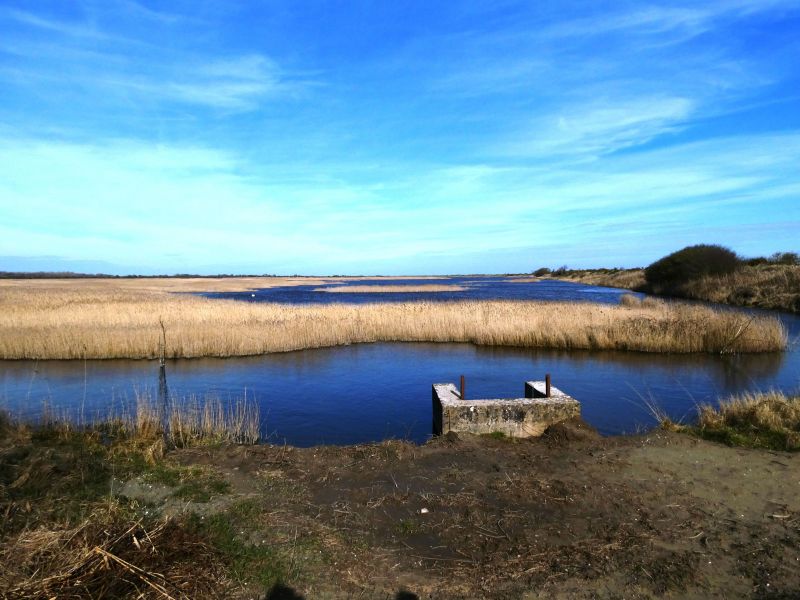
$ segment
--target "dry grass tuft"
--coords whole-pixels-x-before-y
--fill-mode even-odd
[[[628,350],[650,352],[755,352],[784,350],[787,342],[786,332],[778,318],[715,310],[707,307],[649,300],[638,305],[616,306],[580,303],[493,301],[423,302],[355,305],[285,305],[239,302],[157,292],[120,289],[112,281],[106,289],[52,289],[46,292],[19,286],[0,290],[0,359],[156,358],[159,354],[160,320],[166,325],[167,357],[239,356],[371,342],[468,342],[476,344],[565,349]]]
[[[642,303],[640,298],[632,294],[624,294],[620,299],[620,305],[624,307],[630,308],[635,307],[640,307]]]
[[[776,391],[771,392],[739,395],[723,401],[716,407],[705,405],[700,407],[698,429],[703,436],[735,445],[762,447],[780,450],[800,450],[800,397],[791,397]]]
[[[219,592],[219,582],[223,575],[223,569],[215,553],[205,541],[169,520],[148,530],[139,521],[131,524],[103,515],[86,521],[78,527],[58,530],[43,528],[23,532],[13,545],[4,544],[1,559],[7,567],[2,579],[18,582],[4,591],[4,597],[48,600],[54,598],[120,598],[125,597],[171,599],[185,599],[210,596]]]

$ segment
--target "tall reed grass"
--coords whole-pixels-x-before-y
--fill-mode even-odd
[[[116,439],[142,440],[149,441],[160,439],[173,447],[183,447],[212,443],[255,444],[261,439],[261,417],[258,403],[246,397],[224,401],[216,395],[192,396],[179,398],[171,397],[166,405],[148,391],[136,391],[134,404],[112,407],[107,415],[97,415],[86,421],[74,418],[67,411],[57,412],[45,404],[36,426],[41,429],[59,432],[66,434],[79,430],[101,432]],[[11,421],[9,415],[0,411],[0,433]]]
[[[0,359],[66,359],[153,358],[158,356],[162,321],[166,329],[166,356],[171,357],[239,356],[370,342],[467,342],[476,344],[563,349],[627,350],[649,352],[756,352],[784,350],[788,334],[778,319],[701,306],[648,300],[615,307],[590,303],[494,301],[419,302],[373,304],[287,305],[242,302],[110,287],[106,289],[52,289],[48,291],[0,287]]]

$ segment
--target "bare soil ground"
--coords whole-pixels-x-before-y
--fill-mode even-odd
[[[202,518],[235,505],[243,516],[238,534],[249,544],[271,544],[289,558],[290,587],[267,597],[344,598],[700,598],[800,598],[800,455],[780,452],[732,448],[673,432],[658,430],[640,437],[600,438],[584,423],[574,422],[551,428],[542,439],[519,441],[448,434],[421,447],[398,441],[364,446],[307,448],[260,446],[175,450],[169,460],[215,470],[230,483],[228,490],[204,505]],[[193,510],[202,505],[164,501],[135,486],[125,491],[153,509],[172,513]],[[264,597],[251,587],[241,597]]]

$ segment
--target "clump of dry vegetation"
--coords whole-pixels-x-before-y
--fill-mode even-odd
[[[27,286],[0,287],[0,359],[154,358],[159,355],[162,321],[166,329],[167,357],[239,356],[371,342],[468,342],[476,344],[565,349],[625,350],[651,352],[756,352],[784,350],[787,342],[786,332],[778,319],[677,303],[643,303],[636,306],[616,306],[581,303],[494,301],[424,302],[354,305],[287,305],[239,302],[116,287],[116,282],[108,282],[105,287],[88,288]]]
[[[644,269],[594,269],[590,270],[568,270],[562,273],[553,273],[555,278],[591,285],[626,289],[638,291],[644,289],[645,284]]]
[[[800,450],[800,396],[791,397],[776,390],[764,393],[751,393],[739,395],[720,402],[718,406],[705,405],[700,407],[697,427],[692,429],[705,438],[717,440],[732,445],[794,451]]]
[[[172,599],[211,597],[217,594],[224,574],[222,561],[207,541],[188,528],[174,521],[155,523],[150,528],[139,521],[128,524],[128,520],[107,512],[73,527],[51,529],[40,527],[19,537],[11,553],[7,547],[2,549],[3,560],[9,567],[3,578],[12,583],[4,591],[4,597],[49,600],[53,598],[121,598],[126,597]]]

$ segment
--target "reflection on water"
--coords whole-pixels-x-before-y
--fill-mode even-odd
[[[654,400],[675,419],[691,419],[696,405],[744,390],[776,388],[792,391],[799,387],[798,353],[727,356],[701,355],[658,355],[624,352],[572,352],[474,346],[469,344],[381,343],[302,351],[237,359],[183,359],[166,363],[172,398],[211,393],[232,401],[245,395],[258,401],[266,421],[264,430],[273,440],[298,445],[376,441],[390,437],[408,438],[421,443],[430,435],[430,387],[433,382],[456,381],[460,374],[466,375],[470,397],[520,397],[523,393],[523,382],[552,373],[554,384],[581,401],[584,418],[605,434],[631,432],[654,424],[644,402]],[[138,390],[155,394],[158,382],[158,363],[154,361],[114,361],[0,361],[0,403],[14,414],[27,418],[37,418],[45,401],[59,414],[101,416],[130,410]]]
[[[562,350],[553,351],[536,349],[523,349],[488,347],[477,347],[479,355],[500,359],[510,354],[526,353],[532,362],[549,361],[561,364],[572,364],[576,369],[588,365],[601,366],[597,376],[602,377],[602,371],[620,366],[630,372],[640,372],[656,366],[663,376],[669,375],[678,381],[683,374],[694,371],[701,372],[720,389],[735,390],[748,387],[756,380],[766,380],[775,377],[781,370],[788,357],[782,353],[769,353],[745,355],[675,354],[654,354],[639,352],[610,351],[596,352],[585,350],[566,351]]]

